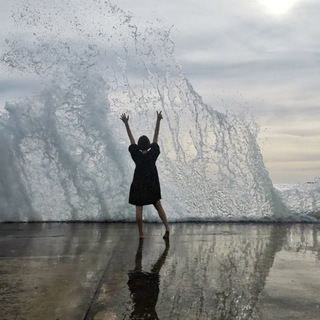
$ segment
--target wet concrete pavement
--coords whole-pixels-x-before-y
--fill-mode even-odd
[[[172,224],[172,232],[169,243],[162,239],[163,227],[159,224],[145,224],[145,240],[139,243],[135,223],[20,223],[14,224],[0,224],[0,319],[54,320],[107,319],[138,319],[149,314],[151,319],[320,319],[320,225],[298,224],[208,224],[186,223]]]

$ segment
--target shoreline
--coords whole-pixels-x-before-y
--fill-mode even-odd
[[[300,216],[298,217],[305,218],[300,220],[272,219],[263,218],[259,219],[241,219],[239,220],[235,219],[207,219],[203,220],[197,219],[192,219],[176,221],[167,221],[171,224],[231,224],[291,224],[320,224],[320,212],[313,214]],[[93,220],[52,220],[40,221],[36,220],[24,221],[0,221],[0,225],[3,224],[35,224],[39,223],[48,224],[52,223],[53,224],[66,223],[75,224],[79,223],[98,224],[107,224],[136,223],[134,219],[132,220],[103,220],[99,221]],[[143,221],[143,223],[148,224],[161,224],[162,222],[156,218],[157,221]]]

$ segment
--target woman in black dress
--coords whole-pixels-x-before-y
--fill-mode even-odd
[[[169,235],[169,227],[166,215],[161,203],[161,192],[158,174],[156,165],[156,161],[160,153],[158,142],[158,138],[160,126],[160,121],[163,118],[161,112],[157,112],[157,120],[152,144],[147,136],[141,136],[136,144],[129,125],[129,117],[125,113],[121,115],[120,119],[124,122],[130,141],[129,151],[133,160],[136,165],[132,183],[130,188],[129,203],[136,206],[136,220],[139,231],[139,238],[143,239],[144,236],[143,231],[142,218],[143,206],[153,204],[157,211],[161,220],[165,224],[166,231],[163,237],[168,239]]]

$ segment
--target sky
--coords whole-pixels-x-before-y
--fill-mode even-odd
[[[262,152],[265,164],[274,183],[294,183],[311,181],[320,176],[320,48],[320,1],[316,0],[174,0],[113,0],[117,5],[126,11],[130,11],[134,17],[142,22],[160,19],[164,26],[172,27],[170,36],[175,44],[175,55],[177,61],[197,92],[202,96],[204,101],[218,111],[248,109],[254,116],[260,127],[258,142]],[[19,89],[21,92],[28,89],[28,84],[2,74],[0,68],[0,100],[2,104]],[[10,17],[5,9],[8,5],[6,0],[0,0],[1,9],[0,18],[3,25],[9,23]],[[5,39],[5,27],[0,32],[0,47]]]

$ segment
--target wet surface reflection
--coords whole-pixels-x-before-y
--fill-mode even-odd
[[[0,318],[50,319],[54,318],[83,319],[231,319],[318,319],[320,308],[318,294],[320,287],[320,224],[218,224],[184,223],[172,224],[170,244],[163,241],[161,224],[145,224],[146,237],[143,242],[138,242],[135,224],[105,224],[22,224],[0,225],[0,272],[1,276],[0,297]]]
[[[169,239],[165,239],[165,248],[163,252],[151,269],[150,272],[144,271],[142,267],[143,245],[143,240],[140,240],[135,259],[135,268],[128,273],[129,280],[128,281],[128,288],[129,288],[133,306],[132,311],[128,319],[159,319],[157,315],[156,308],[159,293],[160,275],[159,275],[161,268],[165,262],[169,249]]]

